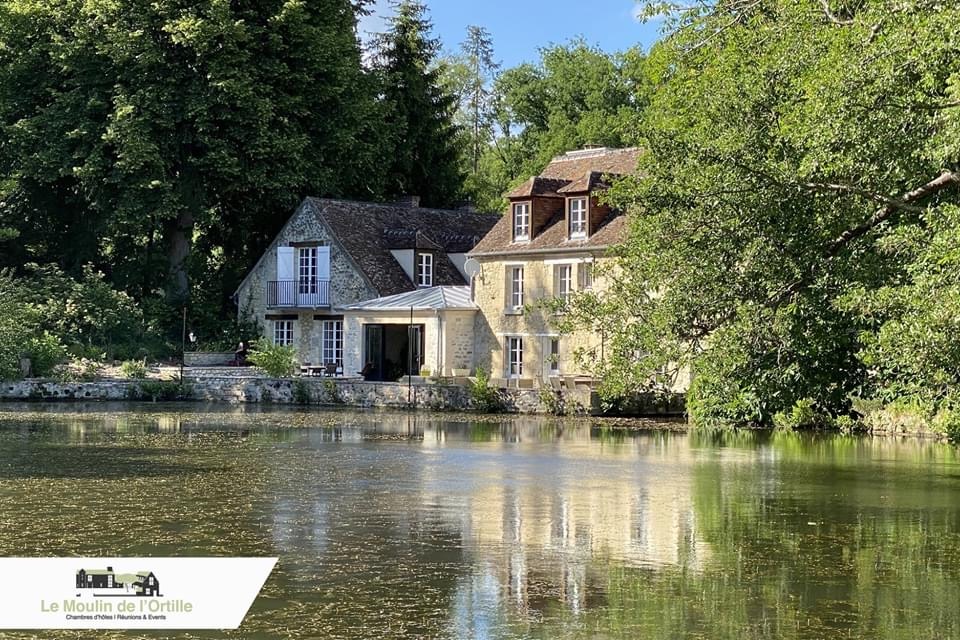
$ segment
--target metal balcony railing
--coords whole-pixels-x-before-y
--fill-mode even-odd
[[[271,281],[267,282],[267,307],[278,308],[318,308],[330,306],[330,282],[326,279],[314,279],[310,280],[293,280]]]

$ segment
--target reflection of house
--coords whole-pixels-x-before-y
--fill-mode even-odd
[[[379,204],[306,198],[238,288],[237,301],[241,316],[262,323],[266,339],[296,347],[300,361],[316,365],[335,363],[351,374],[360,370],[365,362],[385,362],[386,354],[402,351],[403,372],[419,373],[424,353],[418,344],[442,339],[431,335],[437,325],[432,322],[421,322],[424,333],[420,340],[408,340],[409,317],[380,313],[381,298],[437,287],[462,287],[468,284],[463,268],[467,253],[492,227],[498,218],[471,212],[420,208],[414,204]],[[371,377],[382,380],[397,373],[383,365]],[[351,329],[349,336],[345,324],[345,307],[350,307]],[[365,325],[383,326],[378,343],[375,328],[368,334]],[[345,348],[351,349],[351,361],[345,364]],[[370,301],[370,321],[362,303]],[[377,352],[366,354],[367,347]]]
[[[602,262],[609,247],[622,239],[626,227],[624,214],[601,202],[598,196],[609,187],[608,178],[633,173],[637,165],[639,150],[598,148],[571,152],[554,159],[542,172],[508,194],[510,209],[494,228],[470,253],[482,266],[476,282],[476,301],[482,313],[477,316],[476,351],[479,365],[493,372],[494,376],[525,379],[584,373],[576,364],[572,349],[580,348],[596,352],[600,356],[602,337],[588,332],[561,336],[552,324],[551,312],[530,306],[542,299],[565,299],[579,291],[604,287],[604,278],[594,268]]]

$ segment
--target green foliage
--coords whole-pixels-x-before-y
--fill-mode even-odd
[[[776,413],[773,417],[773,424],[777,429],[786,430],[819,429],[833,427],[833,421],[831,417],[823,413],[816,405],[816,401],[810,398],[798,399],[789,411]]]
[[[338,387],[334,381],[330,379],[326,379],[321,382],[324,389],[327,401],[334,404],[342,404],[344,401],[341,395]]]
[[[142,379],[146,378],[147,370],[144,362],[137,360],[129,360],[121,363],[120,370],[123,377],[131,379]]]
[[[390,19],[390,30],[379,37],[377,44],[377,71],[382,80],[383,108],[383,123],[388,140],[386,160],[386,193],[393,195],[419,195],[424,205],[431,206],[450,206],[459,200],[463,185],[463,176],[460,171],[456,128],[453,122],[456,98],[446,90],[441,70],[435,65],[440,42],[430,36],[432,27],[425,5],[418,0],[403,0],[396,5],[396,15]]]
[[[5,152],[0,157],[0,223],[4,240],[18,234],[18,242],[4,242],[0,265],[18,267],[30,262],[57,264],[76,277],[89,262],[109,273],[111,283],[153,310],[146,317],[165,338],[177,341],[179,306],[187,299],[218,321],[201,328],[208,337],[231,310],[229,296],[303,194],[381,197],[378,168],[389,154],[380,133],[375,76],[364,71],[355,26],[361,3],[344,0],[238,3],[203,0],[186,4],[172,0],[147,3],[74,0],[20,0],[5,4],[0,17],[0,137]]]
[[[492,92],[493,118],[500,133],[480,159],[479,171],[471,174],[467,184],[477,206],[483,210],[504,211],[505,203],[502,197],[510,188],[536,174],[556,155],[591,144],[615,147],[629,146],[637,141],[634,123],[641,109],[649,100],[649,87],[643,74],[644,55],[635,49],[622,54],[610,55],[579,40],[563,45],[552,45],[541,50],[541,59],[535,64],[524,64],[504,71],[497,76]]]
[[[818,3],[769,0],[727,7],[710,3],[677,8],[672,30],[641,64],[642,85],[656,87],[638,123],[644,153],[637,176],[614,187],[610,200],[631,212],[629,240],[617,250],[618,273],[609,292],[582,299],[574,317],[606,337],[602,392],[618,396],[649,387],[660,368],[672,363],[691,367],[695,377],[689,397],[690,417],[699,424],[770,423],[776,413],[790,415],[796,402],[809,397],[827,415],[845,415],[851,395],[890,397],[909,392],[936,399],[956,383],[956,343],[950,339],[958,296],[955,277],[957,176],[960,149],[955,60],[960,52],[960,7],[917,0],[897,4],[883,0],[844,5],[842,20],[832,20]]]
[[[540,404],[552,415],[557,416],[564,416],[567,412],[566,404],[562,393],[549,387],[544,386],[540,388],[539,395]]]
[[[27,343],[24,354],[30,358],[32,375],[36,377],[46,377],[53,373],[56,367],[68,359],[67,351],[58,337],[46,332],[39,335],[31,337]]]
[[[130,388],[129,393],[131,399],[156,401],[168,401],[189,399],[191,396],[191,390],[189,386],[181,384],[179,380],[165,380],[147,379],[138,382],[136,385]]]
[[[293,346],[277,345],[265,339],[259,339],[248,353],[247,360],[257,368],[269,376],[279,378],[291,377],[297,369],[296,350]]]
[[[489,375],[485,369],[478,367],[474,378],[470,379],[468,388],[473,405],[478,411],[485,413],[495,413],[503,410],[503,404],[498,389],[491,385]]]
[[[304,380],[298,378],[293,381],[292,389],[294,402],[303,405],[307,405],[312,402],[312,398],[309,386]]]
[[[83,358],[73,358],[69,363],[61,365],[55,368],[53,374],[56,380],[60,382],[90,382],[96,380],[100,375],[102,367],[101,362],[95,359]]]

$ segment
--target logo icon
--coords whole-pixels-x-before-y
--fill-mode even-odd
[[[158,579],[152,571],[146,570],[119,574],[115,572],[112,566],[108,566],[104,569],[81,569],[76,572],[76,588],[84,590],[95,597],[126,597],[130,596],[147,597],[162,597]],[[82,595],[85,591],[81,591],[78,596]]]

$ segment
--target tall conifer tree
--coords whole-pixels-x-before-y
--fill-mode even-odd
[[[392,150],[388,162],[386,189],[392,195],[419,195],[424,204],[431,206],[450,206],[461,197],[464,176],[460,173],[456,143],[456,128],[452,120],[456,105],[455,97],[443,90],[439,70],[436,61],[440,43],[431,36],[431,26],[424,4],[415,0],[405,0],[394,5],[395,13],[388,32],[381,35],[378,42],[379,70],[382,76],[387,128]]]

